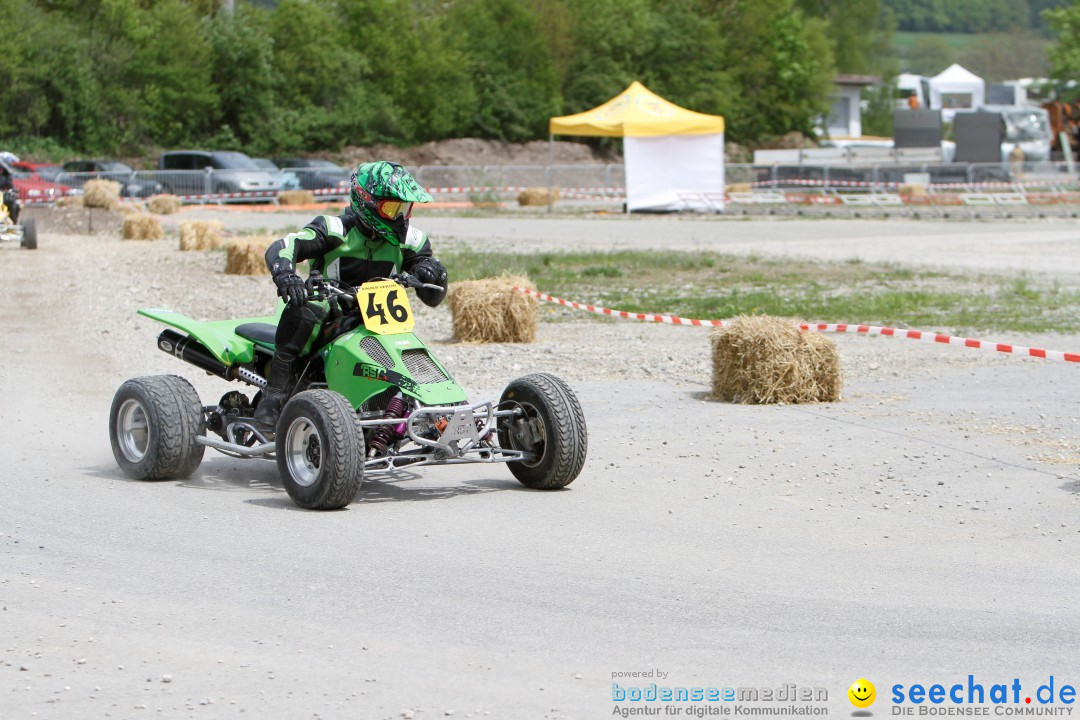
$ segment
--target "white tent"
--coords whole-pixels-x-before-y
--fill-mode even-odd
[[[718,210],[723,208],[724,190],[724,121],[722,117],[690,111],[662,98],[635,81],[619,95],[598,107],[575,115],[551,118],[549,124],[551,134],[624,138],[627,203],[627,211]]]
[[[954,64],[930,80],[930,108],[942,110],[942,117],[945,122],[951,122],[957,110],[973,110],[985,105],[985,81],[958,64]]]

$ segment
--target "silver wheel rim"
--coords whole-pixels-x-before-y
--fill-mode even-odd
[[[527,420],[535,420],[542,442],[541,450],[534,462],[529,462],[521,459],[521,464],[527,467],[535,467],[540,465],[546,453],[546,429],[544,421],[538,409],[530,403],[522,402],[521,405],[525,413]]]
[[[128,461],[134,463],[140,462],[145,456],[149,445],[149,426],[145,409],[139,401],[133,398],[125,401],[121,406],[117,416],[116,425],[116,433],[121,452]]]
[[[294,420],[287,429],[285,447],[285,459],[292,479],[301,487],[309,487],[315,483],[319,475],[323,450],[321,437],[316,427],[309,419],[301,417]]]

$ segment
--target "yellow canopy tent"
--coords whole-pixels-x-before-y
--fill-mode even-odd
[[[642,137],[680,135],[716,134],[724,132],[724,117],[704,114],[683,108],[653,93],[638,81],[634,81],[629,87],[617,96],[597,107],[578,114],[551,118],[549,122],[550,134],[558,135],[617,137]]]
[[[635,81],[619,95],[593,109],[577,114],[551,118],[549,124],[550,134],[601,137],[623,137],[626,179],[627,210],[651,210],[722,209],[724,188],[723,147],[724,118],[688,110],[662,98]]]

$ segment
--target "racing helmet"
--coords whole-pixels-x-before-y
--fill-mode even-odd
[[[365,226],[372,230],[374,234],[394,246],[402,245],[405,241],[413,204],[430,202],[432,198],[416,181],[402,165],[387,160],[360,164],[351,175],[350,203],[353,210]]]

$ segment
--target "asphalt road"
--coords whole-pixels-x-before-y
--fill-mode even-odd
[[[858,358],[840,404],[749,408],[703,401],[707,378],[694,382],[575,380],[590,430],[589,458],[579,480],[562,492],[523,490],[504,468],[439,468],[364,485],[355,504],[340,512],[313,513],[293,507],[269,462],[232,460],[209,452],[200,470],[186,482],[137,483],[123,478],[110,455],[106,418],[113,391],[128,376],[174,372],[192,379],[207,402],[225,387],[156,351],[146,322],[116,322],[102,335],[94,285],[126,271],[166,282],[171,269],[161,264],[76,273],[78,255],[64,238],[46,235],[37,254],[9,254],[5,302],[0,308],[0,431],[4,469],[0,485],[0,718],[391,718],[395,717],[598,718],[613,714],[612,684],[775,688],[787,684],[827,690],[830,715],[852,712],[844,692],[860,676],[878,685],[877,717],[888,715],[889,686],[962,682],[970,672],[987,685],[1019,678],[1026,692],[1047,681],[1080,683],[1077,490],[1076,366],[880,339],[840,338],[842,355]],[[882,241],[880,222],[659,222],[657,226],[686,230],[710,247],[772,246],[773,251],[870,252]],[[990,236],[989,258],[1008,257],[1011,236],[1029,247],[1058,246],[1064,278],[1077,268],[1062,225],[918,225],[969,243]],[[653,224],[621,221],[522,221],[516,237],[574,246],[648,236]],[[480,241],[500,233],[481,220],[445,218],[430,229]],[[496,396],[512,374],[509,364],[470,384],[475,398]],[[675,329],[649,326],[633,330],[662,344]],[[1028,339],[1076,350],[1080,337]],[[667,676],[613,679],[613,673],[651,670]],[[66,284],[41,282],[59,266],[68,273]],[[145,350],[126,351],[133,336],[145,336]],[[1014,265],[1042,269],[1038,256]]]
[[[982,271],[1049,273],[1080,283],[1080,226],[1075,221],[1055,220],[1021,221],[961,221],[889,219],[870,220],[804,219],[749,219],[712,216],[697,219],[692,216],[621,216],[522,218],[509,215],[494,217],[464,217],[443,212],[418,209],[412,222],[427,232],[438,248],[452,242],[479,247],[497,247],[500,251],[523,252],[552,249],[611,250],[641,249],[704,250],[742,254],[802,257],[841,261],[853,259]],[[191,208],[166,220],[175,225],[187,219],[214,218],[239,231],[290,232],[311,220],[312,213],[266,212],[253,213]]]

